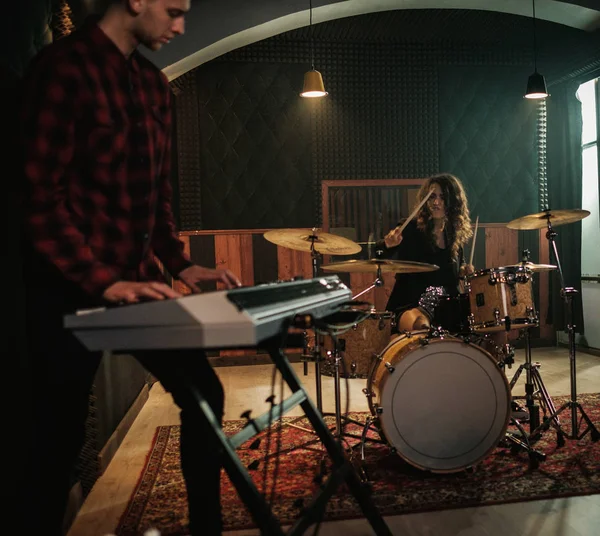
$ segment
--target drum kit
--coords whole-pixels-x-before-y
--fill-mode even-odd
[[[314,344],[309,344],[310,334],[305,331],[304,366],[314,361],[317,386],[317,407],[322,412],[321,374],[335,378],[336,436],[359,437],[363,462],[367,440],[384,443],[414,467],[436,473],[452,473],[472,468],[500,445],[529,453],[530,466],[536,467],[546,456],[532,446],[551,425],[556,430],[559,447],[567,439],[580,439],[589,431],[594,442],[600,439],[600,434],[577,400],[575,365],[574,327],[572,323],[572,304],[576,291],[565,285],[555,241],[555,226],[579,221],[589,215],[588,211],[575,210],[547,211],[512,220],[506,227],[521,230],[548,229],[547,236],[557,265],[536,264],[529,261],[527,253],[519,264],[480,270],[466,276],[463,291],[457,296],[435,295],[430,329],[397,333],[395,313],[369,308],[339,336],[330,337],[314,332]],[[532,363],[529,330],[540,325],[532,288],[536,273],[559,270],[562,296],[565,304],[569,342],[571,399],[557,411],[541,377],[538,363]],[[265,238],[278,245],[312,253],[313,277],[318,277],[319,269],[332,272],[374,273],[374,284],[352,297],[360,311],[358,298],[373,289],[383,286],[382,273],[413,273],[437,270],[437,265],[379,258],[338,262],[319,266],[320,255],[351,255],[361,251],[360,245],[348,239],[316,229],[282,229],[265,233]],[[371,414],[363,424],[341,415],[340,378],[366,380],[364,391]],[[518,330],[525,342],[525,360],[509,382],[505,371],[513,364],[514,348],[508,344],[498,346],[494,341],[494,333]],[[528,434],[512,411],[515,398],[525,398],[530,430]],[[526,372],[525,397],[515,397],[510,394],[522,372]],[[566,409],[571,409],[571,432],[566,432],[558,416]],[[362,436],[345,433],[343,425],[349,422],[363,426]],[[581,420],[587,422],[587,429],[579,431]],[[514,425],[518,431],[510,431],[509,424]],[[540,405],[544,421],[540,423]],[[373,438],[372,429],[381,439]]]

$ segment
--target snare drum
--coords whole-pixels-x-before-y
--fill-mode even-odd
[[[372,363],[374,359],[390,341],[394,314],[387,311],[382,312],[372,311],[366,320],[353,325],[351,329],[337,337],[339,351],[344,364],[338,368],[340,377],[357,378],[368,378]],[[328,357],[321,366],[321,373],[328,376],[335,376],[335,354],[331,337],[325,337],[324,346]]]
[[[539,325],[539,320],[535,309],[532,283],[533,275],[532,271],[522,266],[512,266],[481,270],[467,276],[467,288],[469,296],[470,313],[469,320],[472,330],[476,332],[496,332],[506,330],[526,328]]]
[[[369,376],[366,391],[371,412],[376,418],[383,439],[392,446],[403,459],[415,467],[437,473],[452,473],[471,467],[488,456],[505,435],[510,417],[510,386],[495,359],[485,350],[477,345],[452,336],[432,337],[427,330],[409,334],[403,334],[389,343],[374,363]]]

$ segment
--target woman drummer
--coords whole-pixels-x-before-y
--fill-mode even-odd
[[[395,284],[386,306],[387,310],[396,312],[398,317],[397,327],[398,331],[409,331],[429,328],[440,296],[458,296],[460,278],[474,271],[473,266],[465,264],[463,251],[463,247],[473,235],[465,191],[459,179],[451,174],[440,174],[428,178],[421,187],[417,195],[417,206],[429,194],[428,198],[412,221],[407,224],[403,230],[399,226],[391,230],[376,246],[378,255],[384,258],[411,261],[437,265],[439,270],[410,273],[397,273]]]

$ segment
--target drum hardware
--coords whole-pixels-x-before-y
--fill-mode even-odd
[[[340,369],[344,372],[344,376],[348,379],[348,373],[345,369],[345,363],[340,353],[339,346],[336,341],[333,352],[334,364],[334,395],[335,409],[334,414],[325,413],[324,416],[334,416],[335,420],[335,429],[331,434],[340,442],[347,438],[359,439],[360,441],[352,445],[347,444],[347,449],[351,454],[356,448],[360,448],[361,464],[358,469],[360,475],[363,483],[368,481],[365,464],[365,442],[368,441],[380,443],[385,443],[380,439],[366,437],[371,423],[369,420],[365,423],[360,422],[342,414],[341,389],[341,380],[342,376]],[[354,424],[363,428],[362,434],[358,435],[344,431],[347,424]],[[368,397],[373,395],[363,389],[363,393]],[[373,355],[374,360],[379,358],[378,354]]]
[[[372,418],[365,423],[363,438],[370,427],[375,426],[382,440],[406,461],[415,467],[433,472],[446,473],[461,471],[475,465],[497,446],[505,435],[510,418],[510,389],[494,358],[484,349],[452,335],[434,337],[428,329],[402,335],[392,340],[373,364],[367,387],[363,392],[367,396]],[[464,419],[465,400],[460,397],[473,396],[477,402],[472,419]],[[536,453],[529,452],[533,458],[537,457]],[[436,373],[427,372],[431,367]]]
[[[277,245],[300,251],[309,252],[311,256],[312,266],[312,278],[318,277],[320,260],[323,254],[336,255],[348,255],[355,254],[361,251],[362,247],[353,241],[338,235],[323,232],[318,228],[310,229],[278,229],[265,232],[263,236],[267,240]],[[321,355],[321,349],[323,345],[323,337],[315,331],[315,340],[313,351],[309,353],[308,333],[304,330],[304,343],[301,358],[303,362],[303,372],[306,377],[308,373],[308,362],[314,362],[315,366],[316,398],[317,409],[322,413],[322,397],[321,364],[324,360]]]
[[[507,430],[504,438],[500,441],[499,446],[504,446],[510,449],[513,454],[520,450],[528,452],[529,457],[530,468],[535,470],[539,465],[539,461],[543,461],[547,458],[544,453],[533,448],[530,440],[523,427],[522,423],[511,415],[510,423],[518,428],[518,434]],[[506,343],[498,347],[493,340],[488,338],[488,335],[482,335],[474,333],[459,335],[457,336],[467,344],[473,343],[484,349],[493,357],[498,359],[498,367],[502,369],[505,367],[511,369],[514,362],[515,349],[511,344]],[[511,382],[509,386],[511,390],[514,384]],[[513,400],[519,397],[512,397]]]
[[[514,396],[513,399],[525,399],[526,405],[529,415],[529,420],[530,432],[533,437],[533,433],[540,425],[540,406],[535,404],[535,399],[539,398],[545,418],[551,418],[556,426],[560,426],[560,424],[553,401],[542,379],[540,372],[541,364],[537,362],[533,363],[531,356],[531,346],[529,328],[522,330],[522,335],[525,341],[525,363],[521,364],[513,376],[510,382],[510,388],[513,389],[524,369],[526,373],[525,392],[525,396]],[[539,436],[535,438],[531,437],[532,442],[540,438]],[[546,417],[550,415],[553,417]]]
[[[547,210],[541,213],[523,217],[509,222],[506,227],[517,229],[538,229],[547,228],[546,236],[557,265],[561,286],[560,295],[564,303],[566,324],[565,332],[568,333],[569,343],[570,377],[570,400],[553,413],[530,434],[533,440],[537,439],[542,432],[553,425],[557,432],[557,442],[559,446],[563,445],[565,438],[578,440],[583,438],[589,431],[593,442],[600,440],[600,433],[577,400],[576,371],[575,326],[573,322],[573,301],[578,293],[576,289],[566,286],[555,239],[557,235],[553,228],[553,224],[558,225],[579,221],[590,215],[590,211],[575,209],[556,211]],[[558,415],[567,409],[571,409],[571,433],[567,433],[557,419]],[[587,428],[580,432],[580,423],[578,419],[578,410],[581,414],[581,419],[587,424]]]
[[[321,266],[324,271],[337,271],[354,273],[359,272],[376,272],[377,278],[381,278],[381,273],[419,273],[433,271],[440,269],[437,265],[411,261],[402,261],[398,260],[374,258],[375,259],[359,260],[355,259]]]
[[[486,333],[491,332],[508,331],[538,325],[538,318],[534,307],[533,284],[533,278],[527,267],[520,264],[517,265],[480,270],[466,276],[468,283],[470,312],[468,318],[469,327],[472,331]]]
[[[501,346],[500,351],[502,365],[506,366],[511,370],[514,363],[514,347],[506,342],[505,344]],[[511,388],[512,390],[512,385]]]
[[[518,230],[537,230],[579,221],[590,215],[590,211],[579,209],[574,209],[552,210],[549,209],[542,212],[521,217],[513,220],[507,224],[507,228]]]
[[[361,246],[355,242],[351,240],[341,236],[324,232],[317,228],[310,229],[277,229],[265,232],[263,236],[267,240],[281,246],[300,251],[329,255],[350,255],[358,253],[362,250]]]
[[[336,359],[341,359],[344,367],[338,367],[338,372],[342,377],[367,379],[369,374],[373,357],[385,347],[391,338],[392,334],[394,314],[388,311],[380,312],[372,308],[361,313],[362,319],[358,322],[353,323],[351,327],[337,337],[334,344],[332,344],[333,338],[328,338],[324,341],[325,359],[321,367],[321,375],[336,376]]]
[[[511,452],[515,454],[520,450],[527,451],[529,458],[529,463],[530,469],[537,469],[539,466],[539,461],[545,461],[546,457],[546,454],[532,447],[530,438],[525,431],[522,425],[518,420],[511,417],[511,424],[515,426],[519,431],[518,435],[513,432],[509,431],[506,432],[504,440],[500,441],[500,446],[505,445],[510,448]]]

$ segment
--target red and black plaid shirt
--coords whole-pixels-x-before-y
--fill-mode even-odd
[[[24,196],[26,233],[35,251],[60,271],[63,276],[93,296],[99,297],[107,287],[119,280],[161,279],[153,256],[157,257],[174,277],[191,263],[183,253],[183,246],[176,236],[171,206],[170,166],[171,150],[171,92],[166,78],[152,63],[136,51],[127,59],[96,24],[89,22],[80,30],[48,46],[35,59],[24,81],[22,125],[24,137],[26,191]]]

